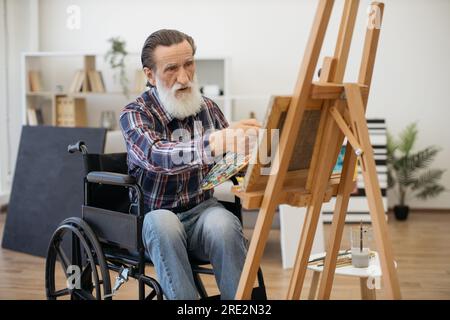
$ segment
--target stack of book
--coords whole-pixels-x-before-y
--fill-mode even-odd
[[[86,103],[84,98],[79,98],[64,96],[56,96],[56,126],[73,127],[82,127],[87,125]]]
[[[73,93],[82,92],[92,92],[101,93],[105,92],[105,87],[102,75],[100,71],[94,70],[78,70],[75,75],[71,84],[69,88],[69,92]]]

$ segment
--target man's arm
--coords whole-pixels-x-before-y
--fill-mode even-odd
[[[168,139],[163,139],[159,133],[155,130],[155,121],[153,117],[142,111],[134,110],[125,110],[120,117],[120,125],[126,142],[128,153],[132,162],[140,167],[151,171],[158,172],[170,175],[193,170],[198,170],[201,165],[206,164],[211,161],[208,153],[209,147],[209,139],[206,137],[197,137],[188,141],[175,142]]]
[[[222,155],[229,151],[232,152],[240,152],[249,153],[256,143],[258,131],[261,127],[261,124],[255,119],[244,119],[229,125],[225,117],[215,102],[208,98],[204,98],[206,103],[210,107],[215,123],[215,131],[206,135],[209,142],[209,150],[211,150],[211,154],[216,157],[216,159],[221,160]]]
[[[216,103],[212,100],[208,98],[204,98],[205,103],[209,106],[212,111],[212,115],[214,120],[215,129],[217,130],[221,130],[226,128],[230,126],[224,115]]]

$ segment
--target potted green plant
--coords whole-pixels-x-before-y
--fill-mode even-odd
[[[114,76],[114,80],[117,81],[117,76],[119,74],[120,86],[121,84],[123,94],[128,97],[128,79],[126,75],[125,64],[125,59],[128,54],[125,48],[126,46],[126,42],[118,37],[113,37],[107,40],[112,44],[109,50],[105,55],[105,59],[110,65],[112,69],[118,69],[118,74],[116,73]]]
[[[406,220],[409,213],[409,207],[407,203],[408,196],[413,196],[424,200],[435,197],[442,193],[446,189],[439,182],[445,170],[437,169],[430,169],[429,167],[440,150],[437,146],[431,146],[419,151],[413,151],[417,138],[418,132],[417,123],[409,124],[396,139],[388,132],[387,137],[387,155],[388,177],[388,188],[394,189],[398,198],[394,210],[395,217],[399,220]]]

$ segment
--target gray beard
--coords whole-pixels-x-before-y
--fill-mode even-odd
[[[197,114],[201,110],[203,102],[196,76],[194,76],[193,80],[190,84],[191,92],[187,93],[183,93],[178,99],[175,95],[176,89],[180,88],[178,84],[176,84],[171,88],[166,88],[157,77],[156,79],[156,86],[160,100],[162,104],[165,109],[172,117],[182,120],[188,117]]]

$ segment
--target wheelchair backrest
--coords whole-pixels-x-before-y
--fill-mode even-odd
[[[109,210],[129,213],[130,202],[129,195],[129,191],[127,188],[107,185],[90,185],[88,192],[89,192],[89,201],[88,205]],[[90,171],[102,171],[126,174],[128,173],[127,160],[127,153],[113,153],[111,154],[83,154],[84,167],[86,176]]]

